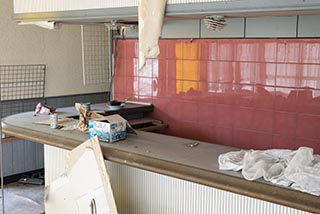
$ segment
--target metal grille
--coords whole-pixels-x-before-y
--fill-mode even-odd
[[[8,100],[14,100],[36,98],[43,98],[44,96],[45,78],[46,66],[42,64],[33,64],[31,65],[0,65],[0,75],[1,97],[1,101]]]
[[[82,47],[83,77],[84,85],[94,85],[98,84],[107,83],[108,79],[108,32],[106,26],[102,24],[95,25],[82,25],[81,29],[82,37]]]

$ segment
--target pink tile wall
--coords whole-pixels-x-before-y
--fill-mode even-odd
[[[119,40],[117,47],[115,78],[115,99],[124,99],[128,97],[133,100],[152,102],[156,106],[152,116],[161,119],[171,127],[163,133],[214,143],[249,149],[289,148],[295,149],[302,145],[313,147],[318,154],[320,151],[320,39],[201,39],[197,40],[159,40],[160,52],[159,58],[148,59],[144,70],[138,72],[138,40]]]

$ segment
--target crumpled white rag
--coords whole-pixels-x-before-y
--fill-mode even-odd
[[[219,163],[219,169],[224,170],[230,170],[237,171],[242,170],[242,174],[246,180],[255,180],[262,177],[267,181],[284,186],[289,186],[295,189],[315,195],[320,196],[320,155],[315,155],[312,148],[305,147],[301,147],[297,150],[274,149],[268,150],[243,150],[230,152],[219,155],[218,161]]]

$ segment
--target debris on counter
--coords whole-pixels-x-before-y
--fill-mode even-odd
[[[318,196],[320,196],[320,155],[313,154],[313,148],[301,147],[297,150],[274,149],[266,150],[245,150],[229,152],[224,154],[221,154],[218,159],[220,170],[226,170],[241,171],[241,172],[245,179],[252,181],[261,178],[274,184],[289,187],[304,192]]]
[[[119,106],[124,102],[116,100],[112,100],[111,102],[110,100],[110,105],[115,106]]]
[[[50,127],[54,129],[58,128],[58,114],[54,113],[49,115],[50,119],[49,117],[50,123]]]
[[[41,102],[37,104],[35,110],[34,115],[35,117],[38,113],[41,114],[47,114],[54,113],[56,109],[55,107],[48,106],[45,101],[43,104],[42,102]]]
[[[67,126],[63,126],[60,130],[65,131],[72,131],[77,129],[77,126],[75,125],[71,125]]]
[[[89,132],[88,131],[89,120],[94,119],[101,118],[105,117],[104,116],[94,112],[92,112],[88,109],[83,107],[84,106],[80,103],[75,103],[75,107],[79,113],[79,121],[77,125],[77,128],[81,131],[85,133]]]
[[[83,108],[89,110],[87,111],[91,111],[91,103],[89,102],[85,103],[82,104]]]
[[[124,102],[128,104],[132,104],[145,105],[150,106],[153,104],[149,102],[134,101],[133,101],[127,100],[129,101]]]
[[[112,100],[108,105],[107,103],[107,107],[111,110],[118,110],[124,107],[125,106],[125,102],[120,101],[116,100]]]
[[[111,143],[121,140],[126,138],[127,132],[132,133],[136,133],[135,132],[130,125],[127,120],[126,120],[118,114],[113,114],[115,115],[112,115],[100,118],[89,120],[89,127],[88,138],[91,138],[95,136],[98,136],[99,140]]]
[[[71,122],[75,120],[72,118],[58,118],[58,125],[70,123]],[[46,120],[37,121],[33,122],[34,124],[45,125],[50,125],[50,119],[46,119]]]
[[[197,147],[199,144],[198,142],[192,142],[194,143],[189,143],[185,144],[186,147],[191,148]]]

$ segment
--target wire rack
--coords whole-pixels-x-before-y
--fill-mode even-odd
[[[31,64],[29,65],[0,65],[0,81],[1,91],[0,95],[1,101],[10,100],[15,100],[35,98],[44,98],[45,80],[46,66],[43,64]]]
[[[108,79],[108,32],[106,26],[102,24],[96,24],[94,25],[81,25],[82,44],[83,74],[83,79],[84,85],[95,85],[105,83],[107,83]]]

